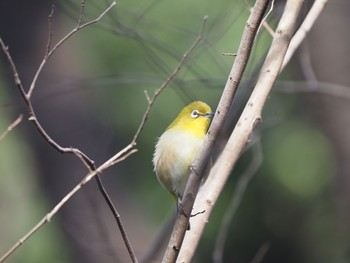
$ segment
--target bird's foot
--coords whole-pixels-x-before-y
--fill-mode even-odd
[[[186,213],[185,212],[182,207],[180,202],[178,202],[177,205],[177,213],[181,214],[187,218],[190,218],[191,216],[190,214],[190,216]],[[189,231],[191,227],[190,226],[190,222],[189,222],[187,227],[187,231]]]

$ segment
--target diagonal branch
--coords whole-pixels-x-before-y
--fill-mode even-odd
[[[28,107],[30,115],[29,119],[33,121],[39,131],[50,144],[59,151],[63,153],[72,153],[76,155],[80,158],[90,171],[88,175],[76,186],[46,215],[29,231],[0,258],[0,263],[4,261],[45,224],[50,221],[55,214],[60,210],[63,205],[87,183],[93,178],[96,178],[100,190],[109,205],[118,224],[126,246],[133,262],[138,262],[136,257],[129,242],[118,213],[109,198],[98,175],[113,165],[122,161],[138,150],[135,148],[136,142],[146,122],[151,109],[156,99],[160,94],[175,77],[180,70],[182,66],[187,60],[190,54],[200,42],[203,37],[204,25],[208,17],[204,17],[199,35],[189,49],[185,53],[173,72],[155,92],[151,100],[146,92],[146,97],[149,103],[138,129],[129,145],[108,160],[96,169],[94,162],[77,149],[71,148],[64,148],[59,145],[47,135],[45,131],[35,117],[30,98],[25,92],[24,88],[23,88],[14,63],[8,50],[8,49],[0,38],[0,44],[5,54],[13,73],[15,81]],[[81,13],[77,28],[82,28],[91,23],[90,22],[80,25],[82,17]],[[52,50],[58,47],[57,44]],[[49,37],[48,46],[51,39]],[[48,52],[48,56],[53,53]]]
[[[34,89],[36,85],[37,80],[43,68],[46,64],[48,60],[61,45],[67,40],[80,30],[89,26],[96,23],[112,9],[116,4],[116,0],[114,0],[97,18],[87,22],[83,24],[81,24],[84,9],[82,6],[81,10],[78,23],[76,27],[66,35],[50,50],[49,49],[51,42],[52,37],[51,26],[51,21],[54,11],[53,7],[49,16],[49,37],[47,45],[47,49],[44,57],[32,81],[28,92],[26,92],[21,82],[18,72],[10,54],[8,48],[0,37],[0,44],[9,64],[13,74],[15,82],[27,106],[29,113],[29,120],[32,121],[39,132],[45,139],[49,144],[62,153],[71,153],[84,160],[85,164],[89,166],[93,171],[94,167],[94,161],[89,158],[88,156],[78,149],[71,147],[62,147],[51,138],[44,129],[41,125],[36,116],[31,101],[31,97]],[[84,6],[84,0],[81,5]]]
[[[0,141],[4,139],[8,133],[12,131],[22,120],[23,119],[23,115],[21,113],[14,122],[9,125],[5,131],[0,134]]]
[[[206,22],[208,18],[208,16],[204,16],[202,24],[199,33],[197,37],[189,49],[183,54],[182,58],[174,70],[163,83],[154,93],[153,97],[151,99],[149,96],[147,92],[145,90],[145,95],[148,102],[148,106],[143,116],[142,120],[136,133],[133,138],[132,142],[136,142],[137,139],[143,129],[145,124],[147,120],[151,109],[156,99],[160,94],[168,85],[175,77],[180,70],[183,65],[188,58],[191,52],[196,48],[203,38],[203,34]]]
[[[165,254],[162,262],[166,263],[175,262],[178,256],[187,228],[189,218],[184,215],[191,215],[193,205],[202,179],[204,170],[209,160],[215,141],[218,137],[221,128],[228,113],[238,86],[241,80],[249,58],[255,38],[269,2],[268,0],[257,0],[247,22],[238,51],[238,53],[229,75],[228,79],[211,126],[201,152],[192,166],[190,176],[185,191],[183,201],[181,205],[184,213],[178,213],[171,237]],[[191,245],[184,249],[190,250],[194,253],[196,246]],[[190,259],[180,262],[190,262]]]
[[[82,29],[83,29],[87,27],[100,21],[100,19],[106,15],[116,4],[116,0],[113,0],[109,7],[102,12],[97,18],[82,24],[81,25],[84,10],[83,5],[84,7],[85,1],[82,1],[81,6],[82,6],[77,26],[65,36],[55,45],[53,47],[50,51],[46,53],[34,77],[30,87],[27,93],[26,94],[27,99],[29,100],[31,96],[36,85],[37,80],[43,68],[47,62],[48,60],[61,45],[76,33]]]
[[[89,174],[85,176],[83,180],[70,191],[52,210],[48,213],[29,231],[12,246],[0,259],[0,263],[4,262],[8,257],[12,254],[26,241],[34,234],[45,224],[49,222],[53,217],[70,198],[75,194],[87,183],[93,178],[100,173],[106,169],[111,166],[112,161],[115,163],[121,162],[131,155],[137,151],[132,145],[129,145],[115,155],[110,159],[95,170],[90,172]],[[138,262],[137,261],[132,262]]]
[[[323,10],[328,1],[329,0],[315,0],[315,2],[314,3],[300,27],[293,37],[289,46],[286,56],[285,56],[281,70],[282,71],[289,62],[296,50],[300,45],[305,38],[307,34],[311,29],[317,19]]]
[[[78,149],[71,147],[62,147],[49,136],[38,120],[31,102],[31,96],[38,78],[47,61],[58,48],[68,39],[80,30],[99,21],[117,2],[113,1],[110,6],[95,19],[83,24],[82,23],[85,1],[82,1],[80,14],[77,26],[63,38],[50,50],[53,32],[51,23],[55,8],[53,5],[48,18],[49,27],[49,31],[47,44],[44,58],[35,75],[28,93],[26,93],[24,87],[23,88],[17,69],[8,49],[0,37],[0,45],[7,59],[13,74],[15,82],[27,106],[29,114],[29,120],[32,121],[39,132],[48,143],[61,153],[70,153],[75,155],[80,159],[90,172],[96,170],[95,163],[88,156]],[[96,179],[99,189],[115,218],[130,256],[133,262],[137,262],[137,260],[127,236],[119,215],[103,185],[99,174],[97,174]],[[9,254],[5,254],[4,258],[11,254],[16,250],[18,246],[14,246],[14,250],[9,252]],[[19,241],[19,246],[28,238],[24,238]]]

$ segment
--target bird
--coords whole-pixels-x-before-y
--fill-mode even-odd
[[[212,118],[214,114],[209,105],[201,101],[194,101],[182,109],[178,115],[159,138],[156,144],[153,159],[154,170],[160,183],[174,198],[177,204],[177,211],[181,210],[181,203],[190,172],[190,167],[196,158],[200,151],[204,141]]]

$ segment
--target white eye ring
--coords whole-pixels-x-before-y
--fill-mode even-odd
[[[199,115],[199,111],[197,110],[193,110],[191,114],[192,119],[193,118],[197,118]]]

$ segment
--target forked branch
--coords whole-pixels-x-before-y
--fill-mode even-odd
[[[181,205],[185,213],[178,213],[171,237],[165,254],[162,263],[168,263],[175,262],[181,249],[183,241],[187,228],[189,218],[184,215],[191,214],[193,206],[203,175],[204,170],[208,162],[215,142],[218,137],[221,128],[227,115],[235,94],[244,72],[250,55],[255,38],[268,6],[269,0],[257,0],[253,8],[246,24],[238,51],[238,53],[233,65],[224,89],[211,126],[201,152],[192,166],[190,176],[185,191],[183,201]],[[190,250],[194,253],[197,244],[191,244],[186,249]],[[190,262],[190,260],[180,261],[183,262]],[[192,228],[189,232],[193,232]]]

